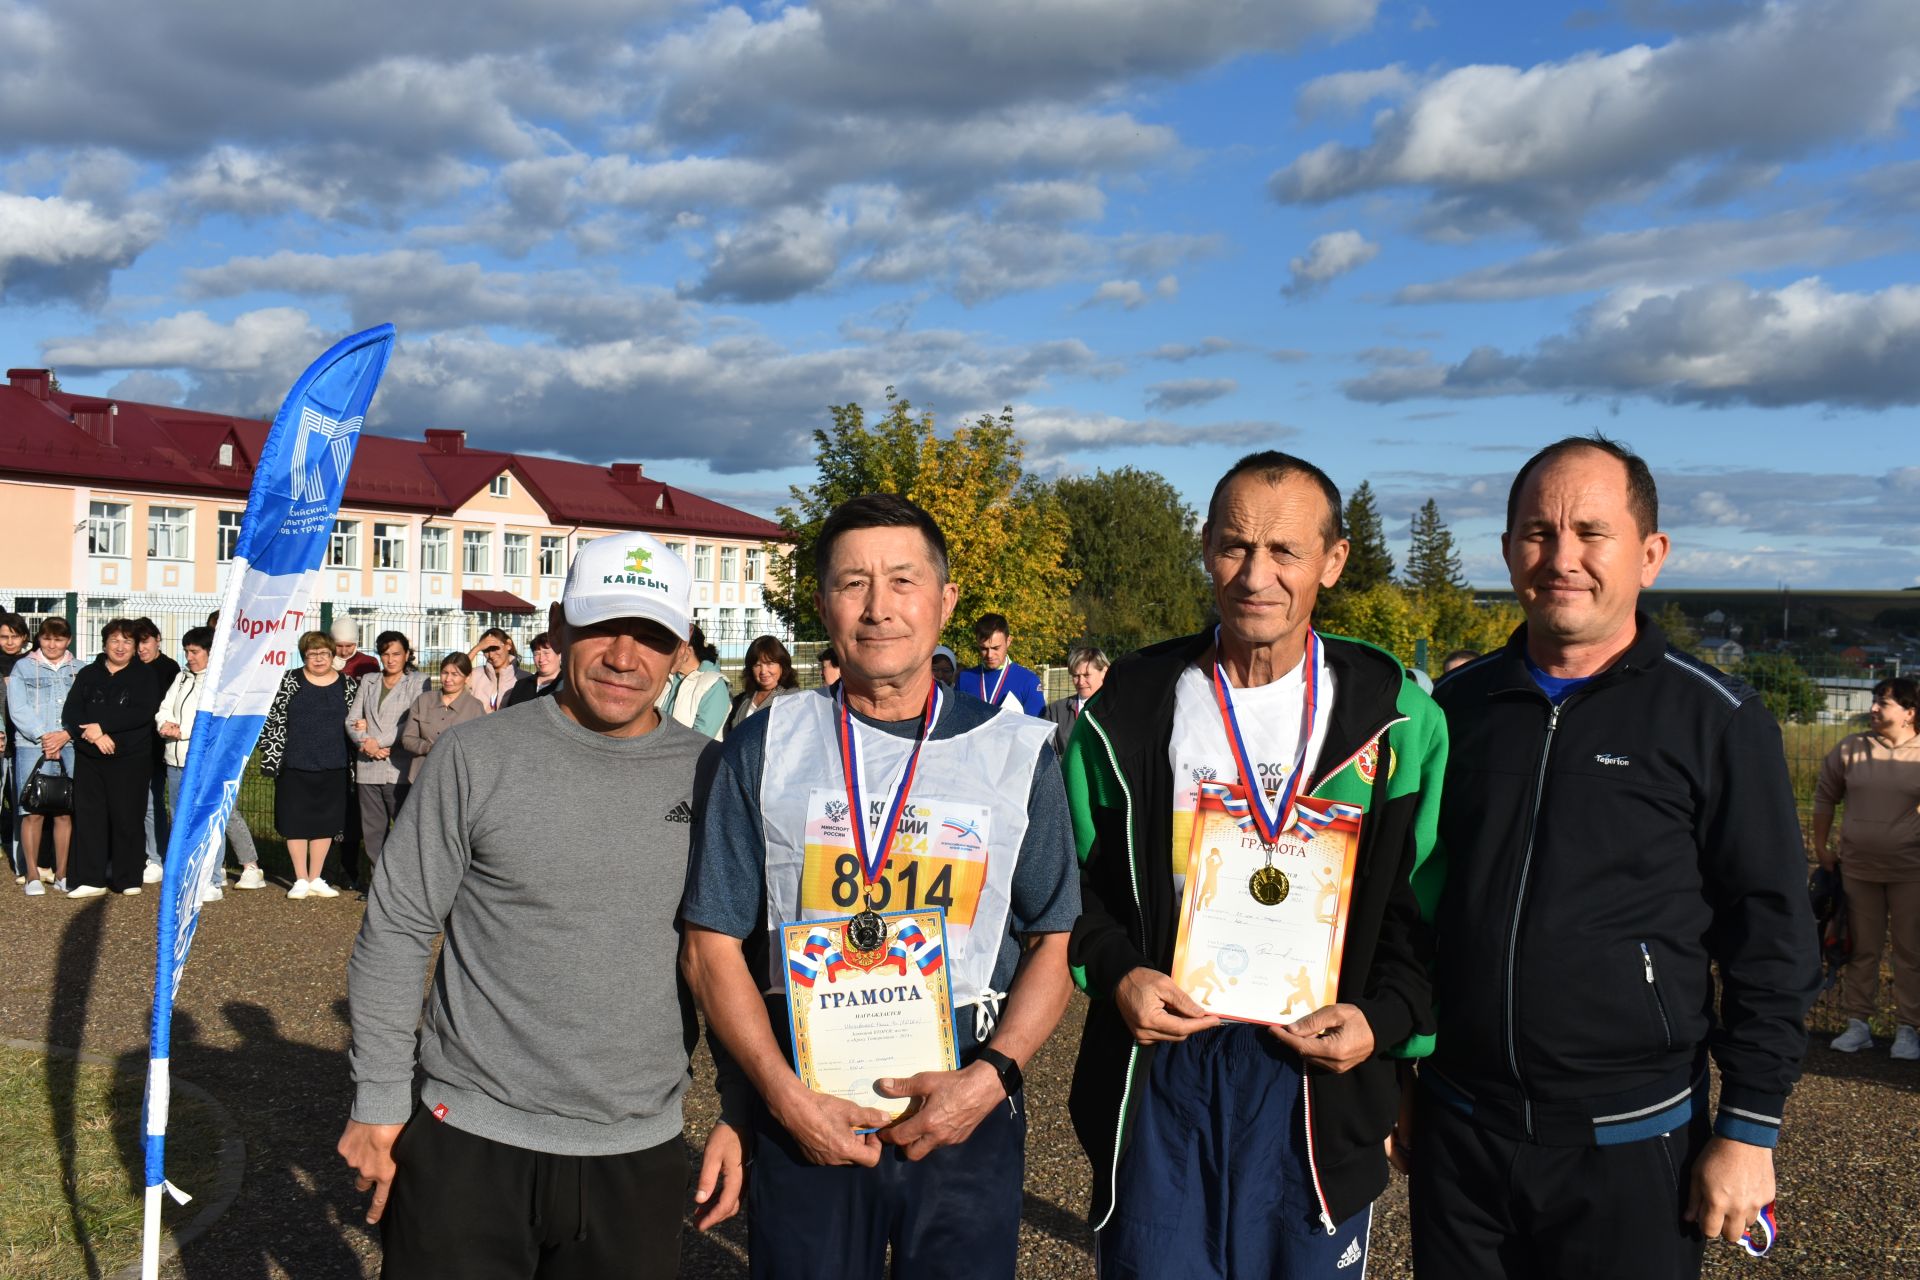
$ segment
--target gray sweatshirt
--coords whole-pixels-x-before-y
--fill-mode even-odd
[[[619,1155],[679,1136],[694,1026],[692,1003],[678,979],[675,918],[687,861],[696,765],[710,740],[670,721],[637,740],[602,737],[566,718],[555,699],[543,698],[454,727],[437,742],[404,807],[375,872],[368,908],[349,963],[355,1120],[382,1124],[403,1123],[410,1114],[417,1028],[423,1102],[457,1128],[513,1146],[561,1155]],[[434,936],[444,931],[444,946],[422,1019],[421,996]]]

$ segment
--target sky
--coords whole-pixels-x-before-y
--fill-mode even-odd
[[[838,403],[883,407],[889,386],[950,428],[1010,404],[1040,476],[1135,466],[1165,474],[1196,508],[1235,457],[1278,446],[1377,492],[1399,556],[1413,509],[1433,497],[1478,585],[1504,584],[1497,540],[1512,472],[1542,443],[1599,429],[1641,451],[1655,470],[1673,548],[1662,586],[1899,588],[1920,583],[1920,146],[1920,5],[1910,0],[1590,0],[1568,4],[1371,0],[844,0],[715,7],[672,0],[191,0],[0,0],[0,359],[55,367],[68,390],[266,417],[310,359],[345,332],[391,320],[402,336],[368,425],[388,435],[460,427],[476,446],[616,462],[766,515],[811,477],[811,436]]]

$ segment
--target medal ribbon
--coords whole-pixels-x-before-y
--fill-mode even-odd
[[[1012,665],[1010,660],[999,669],[999,677],[990,694],[987,688],[987,671],[983,668],[979,673],[979,679],[982,699],[992,705],[998,706]]]
[[[1309,630],[1304,660],[1304,730],[1293,767],[1271,813],[1267,812],[1266,797],[1237,720],[1228,679],[1218,655],[1220,649],[1219,632],[1216,628],[1213,688],[1236,765],[1250,803],[1250,816],[1262,841],[1271,844],[1294,823],[1294,801],[1303,779],[1306,759],[1317,721],[1320,644],[1316,632]]]
[[[1770,1201],[1761,1209],[1758,1219],[1741,1237],[1740,1244],[1751,1257],[1766,1257],[1776,1240],[1778,1231],[1775,1202]]]
[[[838,738],[848,798],[853,818],[851,828],[865,883],[870,886],[884,870],[899,821],[911,789],[921,750],[938,718],[942,697],[941,685],[935,681],[914,744],[895,781],[877,841],[877,850],[869,828],[861,781],[863,771],[859,729],[846,701],[844,681],[835,691],[838,714]]]

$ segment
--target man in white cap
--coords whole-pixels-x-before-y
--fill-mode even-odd
[[[376,867],[368,907],[349,965],[355,1103],[338,1151],[373,1194],[366,1220],[381,1223],[386,1280],[431,1276],[615,1277],[676,1274],[689,1165],[681,1113],[695,1024],[690,999],[677,979],[675,915],[686,867],[697,767],[708,739],[657,714],[655,700],[689,625],[690,575],[681,560],[648,534],[600,537],[579,552],[549,626],[565,664],[561,692],[457,727],[438,740]],[[741,1140],[725,1121],[708,1136],[697,1195],[702,1230],[735,1213],[741,1188]],[[446,938],[423,1020],[420,995],[435,935]]]

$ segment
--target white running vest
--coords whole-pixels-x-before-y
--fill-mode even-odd
[[[1004,994],[990,985],[1008,922],[1014,869],[1028,824],[1027,802],[1040,751],[1055,727],[1009,704],[970,732],[926,741],[887,866],[870,890],[863,883],[852,843],[833,698],[812,692],[774,700],[767,710],[767,745],[760,790],[764,834],[770,972],[762,975],[765,992],[784,995],[787,967],[779,945],[781,923],[855,915],[869,903],[880,913],[933,906],[946,908],[947,960],[955,1007],[975,1005],[976,1037],[986,1040]],[[914,741],[862,725],[864,776],[880,781],[895,778]],[[892,797],[869,794],[864,799],[878,814]]]

